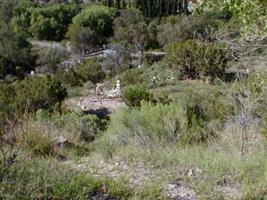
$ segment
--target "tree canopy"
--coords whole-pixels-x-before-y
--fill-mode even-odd
[[[215,0],[217,1],[211,0],[204,0],[202,1],[201,1],[199,6],[200,10],[204,11],[207,10],[216,10],[220,9],[229,12],[231,12],[233,16],[240,20],[243,24],[243,32],[245,36],[257,35],[266,34],[267,32],[267,1],[263,0]]]
[[[124,8],[135,8],[141,10],[145,17],[150,17],[164,16],[176,14],[184,12],[187,12],[187,8],[188,2],[187,0],[129,0],[102,0],[103,4],[109,6],[119,8],[119,9]]]
[[[94,5],[96,6],[88,6],[87,8],[83,9],[81,13],[74,17],[73,22],[69,27],[67,35],[75,46],[79,49],[86,49],[91,46],[92,47],[99,46],[105,43],[108,37],[112,36],[113,32],[113,21],[117,14],[117,10],[113,8],[109,8],[104,6],[100,6]]]
[[[64,39],[66,33],[69,25],[71,22],[73,17],[79,12],[79,8],[74,4],[53,4],[45,6],[39,7],[35,4],[30,1],[25,0],[19,3],[17,7],[16,6],[15,16],[13,20],[13,23],[17,32],[26,32],[30,36],[43,40],[54,40],[59,41]]]
[[[24,72],[29,70],[32,66],[34,62],[34,57],[31,51],[31,44],[27,41],[25,37],[21,35],[16,33],[7,25],[2,25],[0,28],[0,78],[4,78],[5,76],[9,74],[14,75],[23,75]]]

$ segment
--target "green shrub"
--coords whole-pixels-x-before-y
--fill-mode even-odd
[[[20,137],[22,137],[20,142],[24,147],[27,150],[35,155],[42,156],[55,156],[55,150],[50,138],[45,134],[41,132],[42,131],[35,129],[31,129],[33,130],[26,130],[28,131],[22,134],[25,134]]]
[[[144,101],[139,108],[123,109],[111,115],[111,120],[107,135],[113,135],[113,137],[117,138],[117,145],[128,143],[135,143],[136,140],[139,145],[162,144],[189,144],[204,143],[217,137],[217,133],[222,127],[222,121],[220,121],[219,114],[214,114],[214,112],[206,111],[205,108],[211,104],[202,105],[203,102],[194,102],[190,103],[190,100],[181,98],[179,102],[175,103],[169,102],[166,104],[161,104],[159,103],[155,105]],[[113,141],[112,145],[115,145]]]
[[[187,128],[187,119],[185,111],[183,107],[174,105],[175,104],[165,105],[159,104],[155,106],[150,103],[143,103],[139,109],[136,108],[131,110],[128,109],[124,109],[112,115],[110,125],[108,132],[117,136],[118,140],[125,140],[130,143],[136,139],[141,145],[147,145],[159,143],[173,143],[177,142],[180,137],[186,132]]]
[[[100,152],[105,159],[112,159],[115,154],[116,156],[116,153],[120,146],[116,139],[116,138],[113,137],[109,135],[105,135],[105,136],[100,138],[97,140],[96,141],[95,146],[96,150]]]
[[[74,69],[70,69],[70,70],[66,72],[58,71],[56,75],[57,79],[61,81],[63,84],[73,86],[81,86],[85,83],[89,81],[94,84],[102,82],[105,79],[106,75],[101,66],[99,60],[95,59],[89,59],[83,64],[77,65]]]
[[[76,67],[75,70],[78,75],[81,79],[83,83],[90,81],[95,84],[103,81],[106,75],[105,74],[101,67],[101,66],[97,59],[92,59],[88,60],[83,64]]]
[[[59,64],[65,60],[66,60],[67,55],[67,51],[63,49],[57,48],[48,48],[41,51],[40,51],[38,60],[37,61],[37,65],[40,66],[45,66],[46,70],[44,70],[44,72],[48,72],[54,74],[56,73],[59,68]]]
[[[216,121],[208,121],[207,118],[208,117],[204,110],[197,104],[193,104],[195,105],[186,105],[186,110],[188,122],[187,127],[188,125],[187,133],[182,136],[181,139],[181,143],[184,144],[191,144],[202,143],[212,138],[216,138],[216,131],[218,131],[221,125],[220,122]]]
[[[40,123],[44,125],[44,129],[47,129],[47,127],[54,127],[54,133],[59,132],[61,136],[78,145],[81,142],[90,142],[94,140],[96,136],[106,129],[107,123],[106,119],[99,118],[95,115],[79,113],[80,112],[72,112],[60,114],[55,114],[51,116],[46,111],[42,110],[38,110],[35,120]]]
[[[208,17],[204,15],[178,15],[176,16],[171,16],[167,18],[163,18],[161,23],[157,27],[157,39],[160,45],[163,46],[170,44],[174,42],[179,42],[191,39],[210,40],[211,37],[212,39],[212,34],[216,29],[217,31],[220,24],[220,21],[214,19],[214,17]]]
[[[4,124],[4,123],[6,119],[11,117],[14,113],[15,109],[14,101],[15,95],[14,90],[12,86],[8,84],[0,82],[0,130]]]
[[[80,135],[81,133],[81,140],[83,140],[87,142],[89,142],[95,139],[96,136],[102,131],[106,129],[106,121],[102,119],[99,119],[97,116],[93,115],[86,115],[82,117],[81,122]]]
[[[132,85],[141,84],[139,83],[143,82],[142,73],[143,75],[143,70],[139,69],[128,69],[130,70],[126,70],[124,73],[123,72],[120,76],[123,84],[126,85]]]
[[[216,44],[208,44],[199,42],[195,40],[186,40],[188,41],[175,43],[170,45],[166,48],[167,55],[163,61],[168,64],[168,66],[177,70],[180,72],[180,77],[184,79],[185,78],[189,78],[193,79],[198,78],[201,76],[208,76],[212,78],[218,77],[222,78],[225,72],[225,70],[228,66],[228,61],[226,49],[224,46]]]
[[[32,112],[36,111],[39,109],[51,109],[49,110],[55,109],[60,110],[62,101],[66,98],[67,94],[66,90],[61,84],[61,83],[54,78],[50,76],[43,77],[39,77],[35,76],[36,77],[31,77],[27,78],[20,82],[18,82],[14,85],[16,96],[15,102],[17,110],[21,113],[25,111]]]
[[[124,88],[123,93],[123,97],[126,104],[131,107],[139,107],[141,106],[141,102],[144,101],[151,102],[155,103],[155,101],[153,97],[152,93],[151,93],[145,89],[146,88],[141,85],[132,85]]]

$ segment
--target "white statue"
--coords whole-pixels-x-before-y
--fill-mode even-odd
[[[122,93],[121,89],[121,85],[120,80],[117,80],[116,84],[113,89],[107,92],[107,97],[112,97],[112,98],[116,97],[120,97]]]

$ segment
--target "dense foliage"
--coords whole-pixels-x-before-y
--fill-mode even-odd
[[[55,40],[59,41],[64,38],[67,31],[68,27],[71,22],[73,17],[78,13],[79,9],[76,5],[68,4],[57,4],[40,7],[27,7],[32,5],[27,1],[18,5],[16,9],[16,15],[14,19],[15,29],[18,31],[24,30],[25,32],[38,39],[45,40]]]
[[[179,13],[185,12],[186,13],[188,12],[187,7],[188,2],[185,0],[134,0],[130,1],[124,0],[102,0],[103,4],[109,6],[115,7],[119,9],[126,8],[133,8],[140,9],[144,15],[144,16],[149,17],[172,15]]]
[[[106,75],[102,69],[98,59],[89,59],[83,64],[79,65],[74,69],[69,70],[68,72],[63,72],[62,74],[59,70],[58,77],[62,82],[63,83],[68,85],[75,86],[80,85],[89,81],[95,84],[103,81],[106,76]]]
[[[35,61],[35,57],[32,52],[31,49],[31,44],[27,41],[25,37],[12,31],[11,28],[7,25],[3,24],[0,28],[0,79],[3,79],[6,75],[11,74],[9,75],[23,76],[25,72],[29,72],[33,67]]]
[[[214,19],[214,16],[211,17],[203,15],[191,15],[189,16],[183,15],[179,16],[172,16],[165,18],[162,19],[160,24],[157,27],[157,39],[159,43],[161,46],[165,46],[166,44],[179,41],[183,41],[188,39],[211,40],[213,35],[214,31],[218,29],[220,22],[219,20]]]
[[[210,0],[205,0],[201,2],[199,6],[200,10],[204,11],[211,10],[222,10],[225,12],[229,12],[235,17],[239,19],[243,24],[243,31],[246,36],[253,36],[254,34],[258,35],[262,34],[266,34],[267,28],[266,24],[267,18],[267,2],[263,0],[216,0],[218,1]]]
[[[195,79],[201,76],[209,76],[214,79],[216,77],[223,77],[225,70],[227,67],[228,58],[227,57],[227,49],[223,46],[215,44],[207,44],[203,43],[193,40],[188,40],[184,42],[173,43],[165,48],[168,53],[164,61],[172,68],[174,68],[179,71],[181,78],[188,78]]]
[[[86,50],[90,49],[90,47],[97,47],[107,42],[108,37],[112,36],[113,32],[113,19],[116,17],[117,13],[116,9],[110,8],[103,6],[93,6],[89,5],[89,6],[82,10],[81,13],[76,16],[73,20],[73,24],[69,27],[68,34],[67,34],[74,46],[75,46],[79,49]]]
[[[54,106],[56,106],[56,109],[60,110],[61,102],[66,98],[67,94],[66,89],[62,86],[60,82],[55,80],[53,77],[49,76],[45,77],[37,77],[27,78],[19,83],[15,84],[15,90],[17,98],[16,99],[16,105],[18,110],[22,112],[26,111],[28,112],[35,111],[42,108],[47,109],[53,109]]]
[[[141,85],[133,85],[125,88],[123,92],[123,97],[124,99],[126,104],[131,107],[139,107],[141,106],[141,102],[144,101],[150,102],[154,103],[155,101],[153,97],[153,94],[151,93],[145,88]]]
[[[49,76],[47,77],[29,77],[21,81],[18,81],[11,85],[8,85],[4,83],[1,83],[0,92],[1,100],[2,98],[1,105],[2,109],[1,110],[2,115],[7,117],[13,115],[18,115],[23,114],[26,112],[33,112],[39,109],[47,109],[51,111],[55,110],[60,112],[62,101],[66,98],[67,94],[66,89],[62,86],[60,82],[55,80],[55,78]]]
[[[0,0],[0,199],[149,199],[178,199],[184,196],[185,190],[189,199],[266,199],[267,191],[267,164],[266,160],[267,134],[266,15],[266,1],[254,0],[111,0]],[[103,178],[110,177],[113,181]],[[120,179],[122,183],[115,182]]]

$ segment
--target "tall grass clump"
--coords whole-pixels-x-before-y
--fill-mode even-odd
[[[180,107],[173,104],[165,105],[159,104],[155,106],[150,103],[143,102],[140,109],[124,109],[114,114],[111,118],[111,122],[109,130],[112,133],[118,135],[121,139],[124,138],[128,142],[132,139],[136,140],[136,142],[145,146],[154,143],[167,143],[177,141],[183,134],[187,128],[187,120],[184,109],[181,105]]]
[[[121,183],[112,181],[107,179],[97,180],[73,169],[65,165],[58,163],[53,160],[36,159],[25,163],[17,163],[7,175],[3,187],[0,187],[0,198],[4,199],[73,199],[85,200],[86,199],[102,199],[103,197],[107,197],[111,199],[126,199],[130,194],[130,190],[122,185]]]
[[[198,113],[192,113],[196,110],[188,111],[186,106],[181,103],[159,104],[155,105],[148,102],[142,102],[140,108],[124,108],[112,114],[109,129],[108,127],[107,132],[97,143],[98,149],[108,157],[111,157],[110,151],[106,151],[108,143],[116,153],[116,147],[128,145],[139,147],[145,147],[149,148],[155,146],[161,146],[181,144],[203,143],[215,135],[211,132],[207,126],[208,123],[204,123]]]

